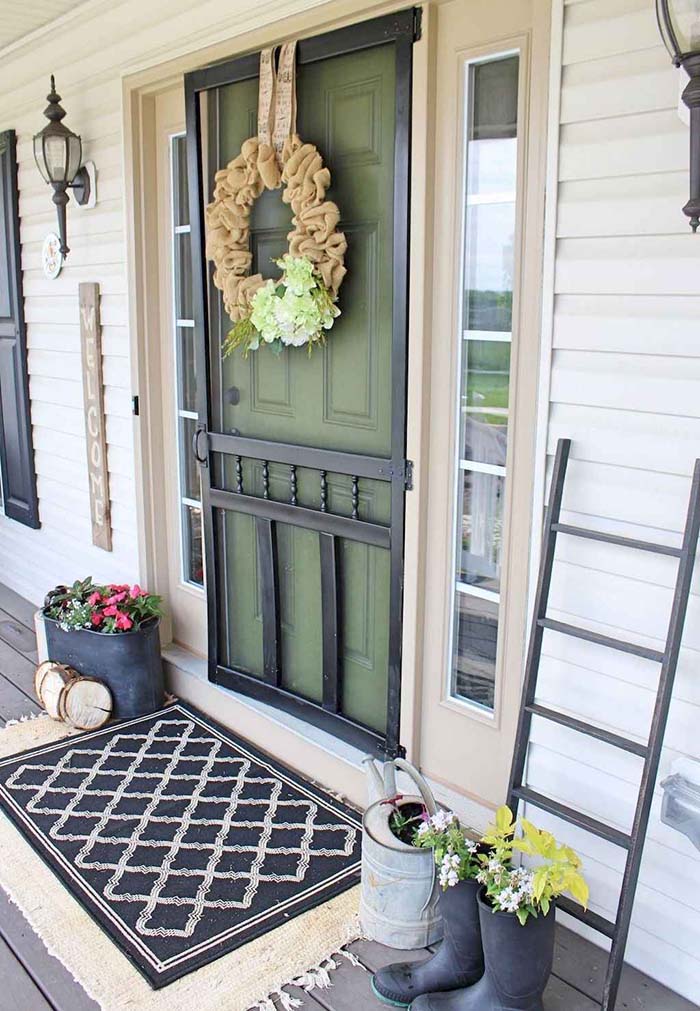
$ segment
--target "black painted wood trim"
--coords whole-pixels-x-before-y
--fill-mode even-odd
[[[340,674],[339,661],[339,593],[340,583],[338,577],[337,554],[337,545],[335,536],[327,533],[319,533],[321,584],[322,634],[323,674],[323,708],[335,713],[340,711],[341,689],[339,679]]]
[[[0,135],[0,285],[7,286],[8,313],[0,316],[0,460],[5,516],[33,528],[40,527],[31,423],[25,320],[22,282],[18,185],[15,131],[9,130]]]
[[[263,652],[263,670],[267,682],[277,687],[280,683],[280,629],[279,590],[275,528],[272,520],[257,515],[255,519],[259,570],[262,595]]]
[[[392,534],[390,528],[376,524],[305,507],[249,495],[232,492],[212,487],[209,492],[209,502],[211,507],[231,510],[282,522],[308,529],[331,533],[362,543],[390,549]]]

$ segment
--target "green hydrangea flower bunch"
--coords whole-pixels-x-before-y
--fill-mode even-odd
[[[331,328],[335,319],[341,313],[308,257],[296,257],[286,254],[276,262],[283,272],[280,281],[269,280],[256,293],[252,301],[252,310],[250,316],[238,321],[228,335],[223,346],[223,357],[227,356],[239,347],[245,357],[263,344],[269,345],[272,351],[278,354],[287,346],[295,347],[308,346],[309,354],[316,343],[325,343],[325,332]]]

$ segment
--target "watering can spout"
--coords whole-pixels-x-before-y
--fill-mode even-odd
[[[370,755],[366,755],[362,760],[366,772],[367,782],[368,804],[371,804],[379,800],[384,799],[384,784],[378,768],[378,763]]]

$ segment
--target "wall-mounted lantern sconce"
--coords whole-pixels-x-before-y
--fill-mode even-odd
[[[688,73],[690,80],[683,92],[682,98],[690,111],[690,199],[682,210],[689,218],[693,232],[697,232],[700,222],[700,0],[656,0],[656,14],[661,35],[676,67],[683,67]]]
[[[77,204],[86,205],[90,199],[91,184],[88,169],[82,165],[82,144],[80,136],[73,133],[62,121],[66,114],[60,104],[61,96],[56,93],[53,74],[51,80],[51,91],[47,97],[48,103],[44,113],[49,122],[33,139],[35,161],[44,180],[54,188],[53,201],[57,207],[61,252],[64,257],[69,251],[66,240],[66,208],[69,199],[67,190],[72,188]]]

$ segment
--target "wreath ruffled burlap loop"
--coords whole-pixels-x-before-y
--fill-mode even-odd
[[[215,263],[214,283],[222,292],[226,311],[234,323],[250,315],[252,299],[265,282],[260,272],[251,276],[252,254],[249,247],[250,215],[253,204],[265,189],[275,190],[284,185],[282,200],[293,208],[292,229],[287,236],[290,255],[307,257],[315,267],[332,297],[336,298],[345,273],[344,258],[347,247],[345,235],[336,229],[341,216],[337,205],[325,197],[332,177],[316,147],[310,143],[304,143],[294,131],[296,101],[294,94],[294,42],[282,48],[276,90],[272,50],[266,50],[261,56],[261,76],[258,135],[243,142],[240,154],[215,175],[214,199],[206,208],[207,241],[206,256]],[[280,123],[289,130],[284,139],[280,138]],[[270,110],[274,108],[274,131],[270,130]]]

